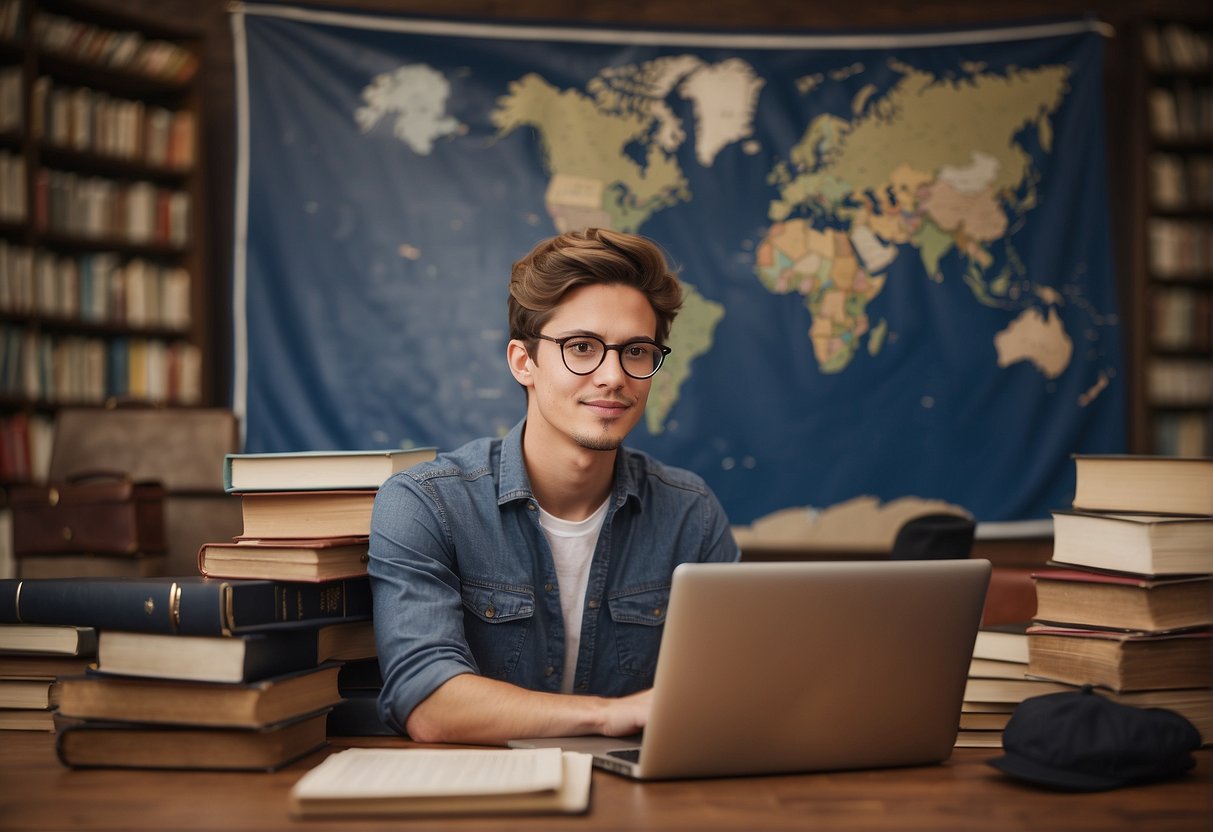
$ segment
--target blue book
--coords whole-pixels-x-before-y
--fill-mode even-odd
[[[140,632],[222,636],[304,627],[370,618],[371,598],[368,578],[309,583],[262,580],[212,579],[196,576],[168,578],[57,578],[0,580],[0,623],[55,624]]]
[[[408,449],[333,451],[305,451],[295,452],[226,454],[223,467],[224,488],[227,492],[376,489],[393,474],[434,458],[437,453],[432,446]]]

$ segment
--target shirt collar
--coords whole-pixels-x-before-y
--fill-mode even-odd
[[[499,465],[499,506],[512,501],[533,499],[533,493],[526,470],[522,450],[522,439],[526,421],[524,417],[502,440]],[[631,467],[628,463],[629,453],[621,446],[616,456],[611,502],[618,508],[630,497],[639,502],[639,489]]]

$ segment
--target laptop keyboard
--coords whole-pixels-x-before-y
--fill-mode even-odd
[[[641,749],[639,748],[629,748],[627,749],[611,750],[607,752],[607,756],[618,758],[630,763],[638,763]]]

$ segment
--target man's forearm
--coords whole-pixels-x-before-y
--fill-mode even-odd
[[[414,709],[407,719],[406,730],[411,738],[420,742],[450,742],[480,744],[503,744],[511,738],[599,734],[622,736],[640,731],[648,720],[649,691],[620,698],[559,694],[527,690],[507,683],[464,673],[449,679]]]

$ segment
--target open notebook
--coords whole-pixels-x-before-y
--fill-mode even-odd
[[[956,737],[967,672],[991,570],[988,560],[967,559],[930,561],[685,564],[675,569],[666,624],[656,670],[652,713],[642,739],[591,737],[512,740],[512,747],[556,747],[593,753],[595,766],[642,779],[702,777],[900,766],[938,762],[949,757]]]

